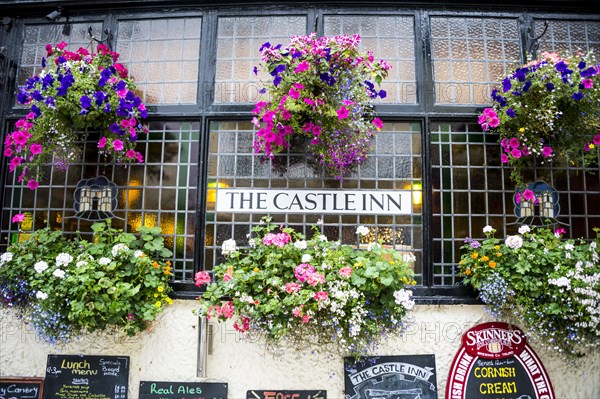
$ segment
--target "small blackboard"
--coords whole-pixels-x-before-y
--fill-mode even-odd
[[[175,382],[145,381],[141,381],[139,391],[139,399],[227,399],[228,389],[228,383],[222,383]]]
[[[248,390],[246,397],[248,399],[326,399],[327,395],[326,390]]]
[[[12,378],[0,378],[0,399],[42,399],[43,391],[43,385],[44,381],[42,378],[18,377]]]
[[[76,355],[48,355],[44,392],[44,399],[127,399],[129,371],[129,356],[98,356]]]
[[[438,399],[436,376],[435,355],[409,355],[368,357],[359,359],[351,358],[345,358],[345,394],[347,399],[374,399],[378,398],[401,399]]]

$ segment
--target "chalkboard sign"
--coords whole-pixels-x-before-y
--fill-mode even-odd
[[[468,330],[462,337],[462,343],[450,369],[446,390],[446,398],[451,399],[487,398],[526,399],[555,399],[554,393],[548,376],[539,358],[526,342],[526,336],[521,330],[514,326],[504,323],[482,323]]]
[[[357,360],[353,358],[345,358],[345,394],[347,399],[374,399],[378,398],[395,399],[438,399],[435,363],[435,355],[406,355],[404,356],[381,356],[365,358]]]
[[[127,399],[129,371],[129,356],[95,356],[73,355],[48,355],[44,392],[44,399]]]
[[[249,399],[327,399],[327,394],[325,390],[248,390],[246,398]]]
[[[227,399],[228,387],[228,383],[209,383],[187,382],[169,382],[147,381],[140,381],[139,399]]]
[[[34,378],[24,377],[20,378],[14,377],[16,378],[0,378],[0,399],[41,399],[43,394],[43,384],[44,380],[41,378]]]

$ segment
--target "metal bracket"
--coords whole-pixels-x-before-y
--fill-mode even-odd
[[[207,375],[206,370],[208,350],[209,349],[208,340],[208,322],[205,316],[199,317],[198,340],[197,368],[197,377],[206,378]]]
[[[93,35],[93,31],[92,26],[88,26],[88,34],[91,41],[96,41],[94,42],[106,44],[108,48],[112,51],[112,42],[113,36],[109,29],[105,29],[103,32],[106,36],[104,39],[100,40],[94,37]]]
[[[539,48],[539,39],[541,39],[546,33],[549,26],[549,24],[547,20],[543,23],[544,28],[542,32],[539,36],[536,37],[532,35],[533,31],[533,29],[532,28],[528,28],[528,37],[531,41],[531,42],[528,49],[529,54],[531,54],[534,59],[537,55],[537,51]]]

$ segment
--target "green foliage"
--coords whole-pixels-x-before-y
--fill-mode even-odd
[[[114,327],[119,327],[130,336],[146,328],[148,322],[154,320],[164,305],[173,302],[168,296],[170,289],[168,283],[171,272],[170,262],[163,260],[173,255],[164,247],[159,228],[141,227],[139,240],[135,235],[112,228],[109,221],[92,225],[94,234],[92,243],[81,238],[67,239],[61,231],[52,231],[48,228],[33,232],[28,240],[12,244],[0,260],[0,303],[3,307],[16,309],[32,323],[40,336],[50,343],[59,343],[67,341],[81,334]]]
[[[369,250],[359,250],[350,246],[329,241],[314,227],[314,234],[310,240],[290,228],[281,228],[279,233],[275,233],[277,226],[266,219],[264,223],[252,229],[256,236],[250,240],[250,248],[236,249],[233,240],[226,241],[223,246],[226,261],[214,268],[214,283],[206,272],[196,274],[197,286],[209,283],[201,299],[200,313],[222,321],[233,318],[235,328],[243,332],[250,330],[263,335],[272,343],[284,337],[300,347],[315,341],[322,346],[331,345],[337,350],[364,354],[385,333],[402,328],[406,312],[413,307],[412,292],[404,288],[415,284],[411,267],[413,255],[385,248],[378,244],[371,244]],[[224,303],[223,298],[230,298]]]
[[[536,337],[549,349],[569,355],[582,355],[589,348],[600,345],[600,256],[598,252],[599,237],[589,243],[582,240],[562,239],[563,228],[554,232],[548,228],[521,226],[518,235],[508,236],[503,242],[493,237],[495,230],[486,225],[484,232],[488,238],[481,242],[470,239],[462,246],[463,253],[459,266],[465,282],[477,289],[491,314],[502,319],[524,325],[526,331]]]

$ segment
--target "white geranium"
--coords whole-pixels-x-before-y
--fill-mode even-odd
[[[521,234],[529,233],[531,231],[530,227],[526,225],[521,225],[523,226],[519,227],[518,232]]]
[[[49,266],[48,266],[47,262],[43,261],[40,261],[34,264],[34,268],[37,273],[41,273],[47,269],[48,269]]]
[[[309,254],[304,254],[301,259],[301,262],[304,263],[308,263],[312,260],[312,256]]]
[[[360,236],[364,236],[368,235],[370,231],[368,227],[364,226],[358,226],[356,230],[356,234],[359,234]]]
[[[517,249],[522,247],[523,241],[522,237],[518,236],[507,236],[505,240],[505,244],[510,248],[513,249]]]
[[[13,254],[10,252],[5,252],[7,253],[3,253],[0,257],[0,267],[4,265],[5,263],[10,262],[13,258]]]
[[[323,242],[327,242],[328,240],[328,238],[324,235],[320,235],[317,237],[319,241]]]
[[[106,257],[101,257],[98,261],[99,264],[102,265],[107,265],[111,263],[111,259]]]
[[[572,243],[568,243],[564,245],[564,248],[569,251],[575,250],[574,249],[574,245]]]
[[[403,261],[407,263],[411,263],[416,261],[416,256],[411,252],[403,252],[402,255]]]
[[[48,297],[48,295],[42,291],[37,291],[36,294],[36,298],[42,300],[47,299]]]
[[[73,257],[70,254],[66,253],[59,253],[56,258],[56,262],[59,267],[62,266],[66,266],[73,261]]]
[[[87,265],[88,263],[88,262],[84,260],[81,260],[76,263],[76,267],[79,268]]]
[[[144,252],[140,250],[136,250],[134,253],[134,256],[138,258],[140,258],[144,256]]]
[[[486,225],[483,229],[483,233],[488,234],[488,233],[492,233],[494,230],[492,226],[488,225]]]
[[[229,240],[225,240],[222,244],[222,253],[225,257],[226,256],[237,250],[237,244],[235,240],[233,239],[227,239]]]
[[[298,249],[303,250],[307,248],[307,242],[305,240],[302,240],[294,242],[294,247]]]
[[[54,276],[58,278],[63,279],[65,278],[65,271],[61,269],[55,269],[52,274]]]
[[[411,310],[414,306],[415,302],[411,299],[413,294],[413,292],[409,290],[399,290],[394,292],[395,303],[402,306],[407,310]]]
[[[114,245],[111,251],[113,257],[117,257],[119,255],[125,254],[129,251],[129,247],[125,244],[121,243]]]
[[[370,251],[375,250],[373,249],[381,248],[381,245],[379,243],[375,242],[369,244],[367,250]]]

